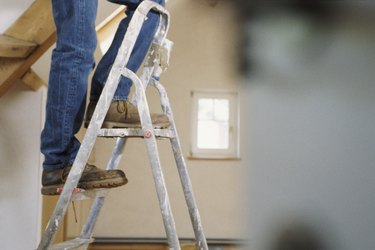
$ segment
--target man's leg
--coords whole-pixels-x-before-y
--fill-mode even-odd
[[[105,54],[99,63],[94,74],[91,87],[90,104],[88,110],[88,119],[90,119],[94,108],[103,88],[122,42],[127,29],[137,7],[141,0],[114,0],[113,2],[124,4],[128,6],[126,13],[127,17],[121,21],[117,30],[113,41],[109,49]],[[136,108],[127,102],[121,102],[128,99],[128,97],[132,83],[130,79],[123,77],[122,76],[119,85],[115,93],[113,100],[118,101],[111,104],[110,110],[105,120],[105,124],[113,124],[116,126],[135,127],[140,126],[138,113]],[[141,30],[129,60],[126,67],[134,72],[138,70],[146,55],[158,26],[160,18],[159,14],[151,11]],[[154,125],[162,127],[170,126],[167,116],[153,114],[152,118]],[[153,0],[162,5],[166,2],[163,0]],[[128,119],[125,114],[130,114]]]
[[[53,14],[56,26],[57,36],[56,47],[53,51],[52,57],[47,100],[45,125],[41,137],[41,150],[45,157],[43,165],[44,170],[42,180],[43,186],[51,186],[61,184],[64,182],[66,171],[73,162],[80,146],[79,142],[74,136],[78,131],[82,123],[85,109],[85,104],[88,76],[94,65],[94,61],[93,56],[96,45],[95,20],[97,9],[97,0],[52,0]],[[94,172],[99,172],[96,168]]]
[[[78,131],[81,125],[84,111],[88,76],[93,68],[94,64],[93,54],[96,46],[96,36],[94,23],[97,9],[97,0],[69,0],[65,1],[53,0],[52,5],[57,34],[56,48],[53,50],[52,57],[47,100],[46,117],[45,125],[41,138],[41,151],[45,155],[44,168],[59,168],[72,163],[80,146],[79,142],[74,136]]]
[[[126,16],[120,23],[110,47],[98,64],[92,80],[92,86],[90,100],[94,102],[98,100],[102,90],[118,52],[128,27],[131,19],[133,16],[138,3],[143,2],[140,0],[115,0],[116,3],[128,4],[128,7],[126,11]],[[159,24],[160,15],[154,12],[150,12],[146,21],[145,21],[128,62],[126,67],[135,72],[138,70],[144,58],[153,39],[153,37]],[[113,99],[116,100],[127,100],[128,98],[130,88],[132,84],[130,80],[124,77],[122,78]],[[155,0],[155,2],[164,5],[164,0]]]

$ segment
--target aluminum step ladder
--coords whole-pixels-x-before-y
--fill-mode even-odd
[[[92,234],[97,218],[102,207],[109,189],[81,190],[76,188],[97,137],[116,137],[117,139],[111,158],[108,163],[107,169],[117,169],[127,137],[143,137],[146,144],[164,225],[170,249],[176,250],[181,249],[176,231],[174,219],[172,213],[159,157],[156,138],[166,138],[170,139],[185,198],[195,234],[197,249],[208,250],[207,244],[201,223],[185,161],[181,152],[181,147],[168,97],[164,88],[158,80],[161,74],[165,69],[168,62],[172,44],[166,37],[169,27],[170,16],[165,8],[154,2],[145,0],[138,7],[133,16],[106,83],[74,163],[46,229],[37,250],[54,249],[87,249],[88,245],[93,242]],[[135,86],[135,92],[132,101],[137,107],[140,115],[142,128],[108,129],[102,129],[102,124],[122,75],[132,80]],[[57,244],[52,245],[58,228],[61,224],[70,202],[74,200],[92,199],[95,198],[86,222],[78,238]],[[139,33],[151,10],[155,11],[160,14],[160,23],[146,58],[140,78],[133,72],[125,67],[128,61]],[[148,85],[155,87],[160,94],[160,99],[162,110],[168,116],[171,126],[165,129],[154,129],[151,120],[145,90]]]

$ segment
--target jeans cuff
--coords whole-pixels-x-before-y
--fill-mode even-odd
[[[47,165],[43,164],[43,169],[61,169],[65,167],[67,165],[65,164],[51,165]]]
[[[71,159],[68,163],[67,165],[72,166],[73,166],[73,164],[75,160],[76,159]]]
[[[126,96],[115,96],[114,95],[113,100],[118,101],[124,101],[128,100],[128,97]]]

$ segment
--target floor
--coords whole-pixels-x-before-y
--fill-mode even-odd
[[[152,244],[132,244],[126,243],[128,244],[120,243],[94,243],[90,245],[89,250],[170,250],[170,249],[167,245],[162,243]],[[212,250],[243,250],[247,249],[243,246],[227,245],[220,245],[212,244],[214,245],[209,245],[209,249]],[[197,249],[194,244],[182,244],[181,246],[181,250],[195,250]]]

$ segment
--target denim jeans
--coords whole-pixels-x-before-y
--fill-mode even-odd
[[[81,126],[85,112],[88,76],[94,67],[95,63],[93,57],[96,46],[96,39],[95,22],[98,4],[98,0],[52,0],[53,15],[56,27],[57,36],[56,47],[52,53],[46,109],[46,118],[44,128],[41,135],[41,151],[45,157],[43,168],[59,168],[72,164],[80,147],[80,143],[74,135],[78,132]],[[136,6],[143,0],[114,0],[110,2],[128,5],[126,18],[122,20],[117,30],[113,41],[109,49],[98,64],[93,77],[90,96],[91,101],[98,100],[110,71]],[[140,66],[147,52],[159,22],[159,14],[150,12],[144,24],[129,60],[127,67],[135,72]],[[122,77],[114,97],[115,100],[127,100],[132,82],[128,78]],[[152,0],[158,3],[164,5],[164,0]]]

